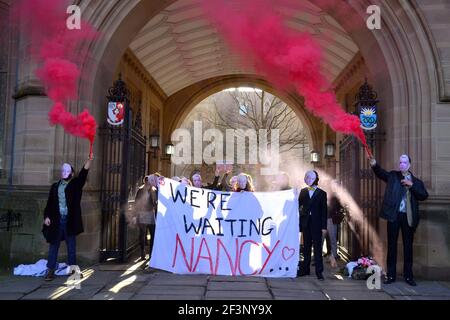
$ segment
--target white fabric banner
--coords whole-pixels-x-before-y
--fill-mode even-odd
[[[296,277],[299,254],[299,229],[298,198],[296,190],[258,193],[244,192],[222,192],[185,186],[167,178],[161,181],[158,193],[158,210],[153,251],[150,263],[150,267],[180,274],[243,275],[270,277]]]

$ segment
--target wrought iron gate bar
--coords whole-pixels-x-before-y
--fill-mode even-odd
[[[109,90],[108,101],[113,102],[122,102],[124,106],[124,123],[119,126],[113,126],[107,123],[100,131],[103,142],[103,158],[101,192],[100,198],[102,206],[102,220],[101,237],[100,260],[117,259],[125,262],[138,244],[137,229],[129,226],[127,219],[130,198],[134,199],[136,188],[140,183],[145,173],[145,161],[146,139],[141,130],[142,126],[139,116],[136,121],[132,121],[131,109],[129,105],[129,92],[124,81],[120,77]]]

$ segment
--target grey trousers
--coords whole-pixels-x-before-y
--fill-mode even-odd
[[[337,226],[339,225],[333,224],[331,217],[330,219],[327,219],[327,230],[328,232],[331,245],[331,252],[334,258],[336,258],[338,257],[337,250]]]

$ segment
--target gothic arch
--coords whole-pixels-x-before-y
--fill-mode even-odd
[[[206,98],[220,91],[231,87],[246,86],[257,87],[277,96],[289,105],[303,123],[308,139],[314,148],[319,148],[322,142],[322,123],[304,110],[302,98],[295,94],[282,94],[275,89],[266,80],[249,75],[232,75],[230,76],[225,76],[208,79],[192,85],[179,91],[168,98],[165,105],[163,137],[167,143],[170,138],[170,134],[178,127],[197,104]]]

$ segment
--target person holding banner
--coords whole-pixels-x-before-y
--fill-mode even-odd
[[[192,176],[192,184],[194,187],[208,189],[212,190],[216,190],[218,185],[219,179],[219,174],[220,174],[218,170],[216,170],[215,174],[215,178],[212,184],[209,184],[204,186],[202,183],[202,178],[199,172],[194,173]]]
[[[222,179],[217,188],[218,191],[230,192],[231,191],[236,191],[237,177],[238,176],[232,176],[230,179],[229,176],[231,172],[232,171],[227,171],[224,175]]]
[[[235,186],[236,192],[241,192],[245,191],[252,192],[256,191],[254,189],[252,177],[250,175],[243,173],[242,173],[238,175],[237,179],[236,188]]]
[[[304,259],[298,271],[297,276],[305,276],[310,274],[311,256],[312,247],[314,247],[315,270],[317,278],[321,281],[324,281],[323,273],[322,242],[322,237],[327,233],[327,193],[318,187],[319,177],[318,173],[312,170],[307,172],[304,180],[308,187],[301,190],[299,197],[300,223],[300,229],[303,235],[304,247]]]
[[[231,191],[231,187],[229,184],[229,174],[232,172],[230,171],[226,171],[217,187],[217,191]]]
[[[218,191],[222,191],[226,192],[235,191],[234,187],[237,181],[237,176],[233,176],[230,180],[229,178],[229,174],[230,175],[233,169],[233,165],[228,163],[224,163],[223,161],[217,161],[216,164],[216,172],[220,175],[221,172],[225,172],[221,181],[217,186],[216,190]]]
[[[327,241],[327,253],[331,267],[336,268],[337,264],[336,260],[339,259],[337,247],[337,232],[338,226],[342,221],[344,217],[343,211],[344,209],[338,197],[337,192],[337,186],[338,182],[335,180],[330,181],[330,194],[328,204],[327,235],[326,239]]]
[[[44,222],[42,230],[44,236],[50,245],[48,254],[47,273],[45,277],[46,282],[54,279],[58,253],[61,241],[65,240],[67,246],[68,264],[72,266],[76,265],[76,236],[84,231],[81,212],[81,204],[82,190],[86,182],[88,173],[93,160],[93,156],[91,152],[87,161],[76,178],[74,169],[69,163],[64,163],[61,168],[61,179],[52,185],[49,194],[48,200],[44,212]]]
[[[181,176],[181,184],[188,186],[192,186],[192,182],[187,178],[183,176],[182,178]]]

